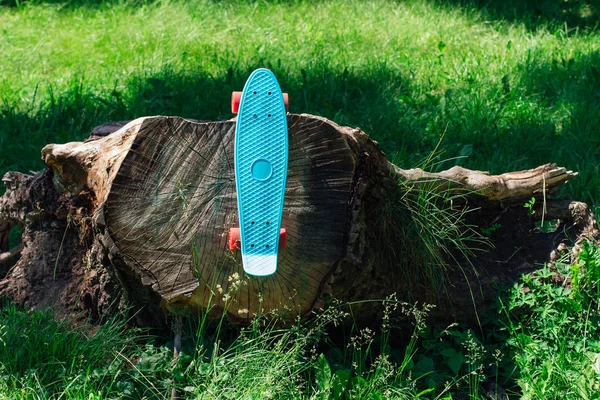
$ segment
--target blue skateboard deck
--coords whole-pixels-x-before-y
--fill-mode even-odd
[[[277,263],[288,163],[288,134],[286,110],[281,89],[273,73],[266,69],[258,69],[251,74],[244,87],[240,102],[235,134],[235,148],[234,155],[238,210],[240,223],[240,236],[243,267],[246,273],[256,276],[265,276],[273,274],[277,269]]]

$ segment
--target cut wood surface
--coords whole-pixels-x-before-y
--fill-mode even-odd
[[[288,233],[287,247],[280,251],[278,272],[271,276],[245,279],[239,251],[231,251],[228,246],[228,229],[238,226],[233,160],[235,122],[195,124],[181,119],[148,119],[140,129],[114,180],[104,208],[105,221],[116,246],[129,263],[138,267],[144,282],[148,284],[168,302],[182,295],[188,304],[205,307],[211,304],[225,308],[225,299],[235,305],[235,310],[248,310],[238,316],[248,318],[261,310],[299,308],[296,312],[305,313],[312,308],[333,265],[342,257],[347,215],[347,205],[353,177],[355,162],[343,138],[333,127],[323,128],[321,121],[314,121],[312,127],[298,122],[298,118],[291,117],[289,122],[290,152],[283,224]],[[241,278],[243,282],[236,290],[232,288]]]
[[[34,282],[25,273],[38,258],[26,256],[28,247],[42,243],[26,241],[53,223],[66,227],[62,243],[82,243],[89,249],[85,258],[56,263],[57,267],[86,300],[79,303],[99,315],[110,310],[108,303],[124,299],[156,316],[164,310],[172,312],[226,309],[231,320],[242,323],[263,312],[276,312],[287,321],[306,315],[323,304],[329,295],[350,302],[363,302],[359,312],[366,321],[378,312],[369,300],[380,300],[394,292],[403,300],[436,303],[437,309],[432,315],[442,321],[458,319],[473,324],[479,312],[493,302],[493,287],[517,279],[518,274],[554,257],[559,244],[598,237],[594,219],[586,204],[551,200],[548,196],[578,174],[550,163],[530,170],[497,175],[456,167],[437,173],[399,167],[389,162],[378,146],[362,130],[339,126],[323,117],[288,114],[290,152],[283,222],[288,234],[287,247],[280,252],[278,272],[268,277],[245,276],[239,252],[229,250],[227,239],[229,229],[238,225],[233,160],[235,121],[198,122],[175,117],[146,117],[127,123],[105,124],[86,142],[47,145],[41,154],[49,169],[34,175],[6,175],[7,192],[0,199],[0,220],[8,229],[16,223],[24,228],[24,253],[0,284],[0,292],[29,304],[41,303],[32,289],[48,283]],[[495,247],[483,248],[464,266],[455,254],[443,254],[449,264],[444,274],[443,289],[430,282],[412,247],[419,235],[407,222],[411,211],[403,210],[403,198],[421,190],[458,193],[448,207],[471,208],[465,222],[476,230],[496,223]],[[536,206],[545,205],[544,217],[560,219],[561,229],[548,233],[538,231],[522,204],[533,196],[537,199]],[[523,247],[536,243],[535,248],[513,254],[516,245]],[[1,253],[10,251],[3,238]],[[73,257],[76,252],[66,251],[61,256]],[[34,193],[47,193],[36,201]],[[79,271],[67,278],[68,269]],[[26,297],[18,287],[31,291]],[[91,287],[102,281],[101,289]]]

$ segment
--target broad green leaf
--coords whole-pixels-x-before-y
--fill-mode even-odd
[[[316,362],[315,373],[315,381],[319,389],[326,392],[330,390],[331,384],[331,369],[327,360],[323,353],[318,358]]]
[[[448,359],[448,366],[450,367],[454,374],[458,375],[459,372],[462,365],[464,361],[464,355],[460,353],[456,353],[454,356]]]
[[[422,396],[424,396],[434,391],[436,389],[432,388],[428,388],[418,393],[416,396],[418,398]],[[443,398],[446,399],[448,398]]]
[[[432,371],[434,367],[434,363],[432,359],[428,357],[423,357],[416,363],[415,368],[415,370],[422,372],[427,372]]]
[[[339,399],[343,398],[345,391],[347,390],[350,379],[350,371],[346,369],[342,369],[336,371],[333,375],[331,382],[332,389],[333,391],[334,399]]]
[[[600,354],[596,353],[593,358],[592,361],[592,367],[595,373],[600,375]]]
[[[355,376],[352,380],[352,386],[358,388],[364,387],[368,386],[368,382],[363,378],[359,376]]]
[[[450,358],[453,357],[457,354],[454,348],[448,348],[444,350],[441,353],[442,356]]]

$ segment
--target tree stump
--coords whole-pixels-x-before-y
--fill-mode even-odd
[[[436,174],[418,169],[404,170],[388,161],[375,142],[360,130],[341,126],[318,116],[288,114],[290,153],[283,222],[288,234],[287,247],[281,251],[277,273],[268,277],[245,276],[239,252],[229,250],[227,239],[228,229],[238,225],[233,159],[235,121],[200,122],[174,117],[147,117],[97,128],[86,142],[47,145],[41,152],[48,169],[33,175],[8,172],[3,179],[8,191],[0,198],[1,262],[21,253],[19,260],[6,267],[0,285],[0,294],[31,307],[52,305],[67,311],[96,318],[111,313],[120,304],[133,304],[140,324],[161,324],[165,312],[226,312],[230,321],[245,323],[262,313],[275,312],[286,322],[308,315],[330,296],[357,304],[354,315],[368,321],[380,313],[379,301],[395,292],[400,300],[437,304],[431,318],[442,323],[457,320],[476,325],[478,316],[493,303],[496,286],[514,282],[521,273],[534,270],[539,263],[552,262],[564,248],[583,240],[599,240],[593,215],[585,204],[549,198],[561,185],[578,174],[552,164],[497,176],[457,167]],[[24,228],[21,247],[8,249],[7,233],[14,224]],[[543,233],[534,223],[541,218],[555,221],[558,229]],[[533,197],[529,210],[522,206]]]

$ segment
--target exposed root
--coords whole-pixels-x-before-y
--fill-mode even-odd
[[[8,251],[1,253],[0,254],[0,263],[3,263],[8,261],[12,258],[18,254],[20,254],[24,248],[23,242]]]

